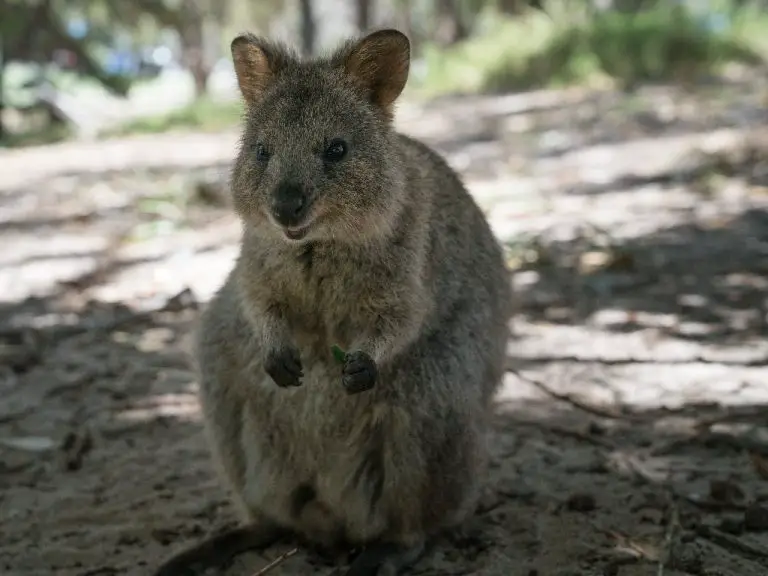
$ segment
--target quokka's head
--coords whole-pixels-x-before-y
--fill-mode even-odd
[[[231,46],[237,80],[245,102],[246,110],[241,147],[233,169],[232,182],[235,209],[248,226],[262,234],[283,238],[287,242],[322,240],[358,242],[387,233],[395,219],[404,192],[402,160],[391,124],[395,102],[406,84],[410,62],[410,46],[406,35],[391,29],[374,32],[358,40],[349,41],[330,56],[303,61],[286,47],[249,34],[237,36]]]

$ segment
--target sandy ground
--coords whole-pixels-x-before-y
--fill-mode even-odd
[[[506,246],[520,305],[509,350],[510,371],[498,398],[491,475],[479,511],[462,531],[444,536],[412,573],[424,575],[543,576],[756,576],[768,573],[768,147],[757,129],[766,119],[756,90],[737,86],[695,98],[657,88],[635,96],[573,92],[440,101],[429,108],[403,107],[400,126],[436,146],[464,176]],[[239,228],[225,206],[217,206],[236,135],[182,135],[176,134],[91,144],[74,144],[0,153],[0,443],[0,572],[9,576],[142,575],[173,552],[233,524],[235,515],[214,472],[201,434],[195,382],[185,356],[185,342],[199,310],[232,265]],[[302,550],[270,570],[270,574],[329,574],[333,571]],[[251,576],[290,547],[242,555],[225,572],[231,576]]]

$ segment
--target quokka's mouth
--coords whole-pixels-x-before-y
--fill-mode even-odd
[[[283,232],[286,237],[291,240],[297,241],[303,239],[307,234],[309,230],[309,226],[306,226],[298,228],[283,228]]]

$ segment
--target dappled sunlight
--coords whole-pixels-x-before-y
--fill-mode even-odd
[[[597,576],[764,576],[768,567],[768,375],[768,144],[765,73],[738,68],[714,76],[713,53],[697,53],[708,73],[697,82],[672,78],[614,89],[637,73],[655,75],[647,61],[619,70],[622,52],[591,44],[603,67],[599,83],[505,94],[449,94],[425,101],[430,82],[460,83],[467,70],[477,91],[521,79],[523,59],[556,44],[534,37],[493,36],[531,21],[551,32],[550,17],[504,15],[501,25],[462,32],[439,48],[425,21],[414,25],[412,87],[398,107],[395,127],[430,144],[459,172],[502,245],[517,301],[504,378],[494,401],[489,478],[476,513],[462,529],[442,536],[415,573],[427,576]],[[146,574],[168,555],[238,522],[205,440],[191,342],[202,309],[219,288],[238,257],[242,229],[232,209],[228,180],[239,137],[233,124],[241,110],[230,60],[225,57],[209,80],[216,97],[185,105],[195,88],[194,76],[178,68],[138,87],[118,107],[103,138],[0,151],[0,361],[0,573],[62,576]],[[273,574],[334,574],[309,548],[280,561],[280,549],[242,555],[225,570],[233,576],[248,576],[274,560]],[[595,54],[564,54],[552,75],[590,72]],[[677,63],[664,61],[660,76],[678,73]],[[537,74],[551,62],[535,60]],[[656,20],[657,33],[669,25]]]
[[[123,421],[130,423],[154,420],[158,418],[164,418],[171,417],[186,421],[195,422],[201,422],[200,407],[196,396],[192,390],[190,394],[157,394],[116,413],[114,417],[117,422]]]
[[[544,569],[561,557],[596,566],[654,563],[665,538],[657,523],[675,508],[686,522],[718,526],[718,532],[695,536],[697,561],[720,566],[736,561],[739,552],[718,553],[723,523],[743,531],[748,513],[760,503],[760,476],[750,455],[761,453],[759,417],[768,402],[764,376],[768,347],[764,325],[759,322],[766,278],[760,197],[744,195],[711,202],[719,219],[715,226],[706,211],[686,209],[703,201],[688,185],[644,184],[635,196],[621,193],[621,177],[591,200],[567,187],[542,197],[543,181],[520,175],[506,179],[466,179],[505,246],[519,305],[508,350],[508,373],[496,399],[496,422],[492,435],[491,481],[466,536],[451,536],[437,545],[436,561],[450,555],[477,571],[504,562]],[[174,548],[235,520],[205,444],[194,376],[189,365],[189,337],[202,306],[218,287],[236,258],[239,227],[225,207],[211,206],[184,216],[191,224],[135,239],[99,256],[90,270],[66,274],[44,286],[44,296],[0,305],[6,341],[16,347],[13,374],[4,379],[0,419],[5,441],[0,444],[0,466],[10,474],[2,486],[29,518],[7,542],[31,571],[47,565],[73,566],[89,557],[64,555],[59,540],[88,547],[117,547],[112,566],[129,566],[138,559],[163,557]],[[110,238],[113,223],[95,206],[95,217],[79,221],[79,232]],[[23,264],[17,257],[3,273],[22,295],[30,286],[16,282]],[[234,564],[246,575],[265,562],[260,555],[246,554]],[[33,520],[46,509],[53,520],[44,538],[34,535]],[[169,199],[152,187],[152,174],[137,179],[146,189],[135,198]],[[472,153],[457,147],[447,158],[474,171]],[[32,537],[47,551],[34,557],[24,551]],[[312,558],[303,551],[290,560],[299,571]],[[730,483],[745,496],[736,502],[721,482]],[[131,226],[147,216],[132,208],[128,210]],[[39,232],[32,226],[24,236],[33,248]],[[95,521],[108,529],[96,534],[89,528]],[[50,490],[51,498],[36,498],[41,489]],[[171,212],[153,211],[152,220]],[[194,191],[194,179],[182,186]]]

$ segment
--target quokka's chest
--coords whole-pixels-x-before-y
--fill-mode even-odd
[[[376,294],[372,289],[372,283],[365,270],[361,269],[354,273],[344,267],[331,265],[321,262],[315,263],[310,267],[290,270],[284,269],[280,281],[274,283],[273,296],[283,310],[287,320],[294,330],[343,341],[354,338],[363,326],[370,324],[373,320],[370,308],[366,303]]]

